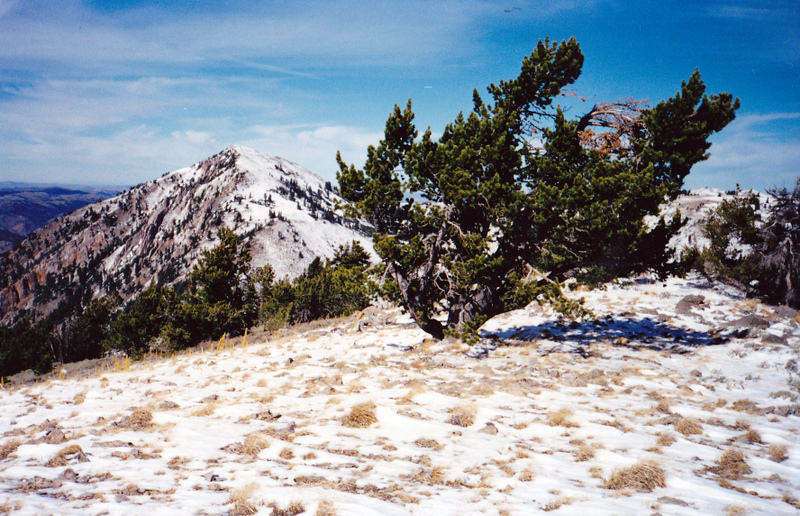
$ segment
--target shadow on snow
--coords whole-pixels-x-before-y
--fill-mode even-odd
[[[509,346],[531,346],[534,340],[541,354],[556,353],[573,353],[588,357],[590,353],[586,348],[591,344],[601,342],[636,350],[647,349],[681,354],[690,352],[694,348],[701,346],[716,345],[727,342],[730,337],[739,336],[738,332],[725,335],[672,327],[649,318],[614,318],[610,315],[603,318],[582,322],[565,323],[560,321],[551,321],[538,325],[512,328],[499,332],[483,333],[481,341],[484,347]],[[480,350],[476,350],[476,355],[481,355]]]

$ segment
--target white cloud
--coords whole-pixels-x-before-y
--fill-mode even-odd
[[[382,2],[316,2],[287,9],[257,8],[239,10],[219,8],[211,12],[161,15],[146,10],[130,12],[120,20],[93,12],[71,3],[57,16],[50,16],[51,9],[41,7],[32,13],[0,24],[0,58],[35,61],[45,59],[76,66],[78,70],[112,66],[116,70],[150,64],[202,65],[226,59],[317,57],[316,66],[407,62],[410,56],[418,60],[435,60],[470,51],[470,40],[464,37],[479,19],[485,7],[476,2]],[[275,66],[272,71],[280,71],[283,67]]]
[[[713,139],[710,159],[696,166],[694,171],[687,177],[687,187],[692,188],[713,185],[723,188],[733,189],[737,183],[743,188],[752,188],[763,191],[771,187],[792,186],[800,173],[800,140],[793,131],[794,137],[787,138],[775,131],[772,125],[782,123],[792,123],[796,125],[800,118],[800,113],[772,113],[747,115],[738,117],[723,131]]]
[[[329,180],[334,181],[338,166],[335,159],[337,151],[341,152],[342,158],[346,163],[362,166],[366,158],[366,150],[369,145],[375,145],[383,137],[382,133],[373,132],[356,127],[336,126],[307,127],[303,126],[257,126],[249,130],[254,135],[239,142],[267,154],[276,155],[297,163]]]

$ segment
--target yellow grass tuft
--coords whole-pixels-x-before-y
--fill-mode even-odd
[[[303,505],[300,501],[292,501],[288,507],[284,508],[279,507],[273,503],[268,505],[273,509],[272,516],[295,516],[304,513],[305,509]]]
[[[89,459],[87,458],[79,445],[74,444],[61,449],[50,461],[45,464],[48,467],[58,467],[65,466],[73,462],[88,462]]]
[[[555,411],[551,411],[547,413],[547,423],[551,426],[563,426],[569,428],[579,427],[578,423],[572,422],[570,418],[573,414],[572,410],[566,407],[565,407]]]
[[[263,433],[256,432],[247,435],[242,446],[242,452],[252,457],[256,457],[262,450],[268,448],[270,444],[269,438]]]
[[[734,480],[742,478],[745,475],[751,473],[751,469],[745,460],[742,452],[735,448],[728,448],[720,458],[715,461],[716,466],[708,468],[709,471],[725,479]]]
[[[229,496],[228,503],[232,503],[234,506],[233,510],[228,514],[232,516],[249,516],[257,514],[258,510],[257,505],[250,501],[257,486],[256,483],[252,482],[239,489],[234,490]]]
[[[568,497],[560,497],[550,502],[546,505],[542,507],[542,511],[548,512],[551,511],[556,510],[560,508],[565,505],[571,504],[574,500]]]
[[[450,410],[451,417],[447,422],[453,425],[464,427],[468,427],[475,423],[475,408],[468,406],[457,406]]]
[[[207,403],[192,412],[190,416],[199,417],[206,417],[214,414],[217,407],[215,403]]]
[[[775,462],[782,462],[788,458],[787,451],[787,447],[784,445],[770,445],[767,451],[770,459]]]
[[[378,421],[375,412],[376,405],[372,401],[354,405],[349,413],[343,417],[342,422],[343,426],[354,428],[363,428],[368,427]]]
[[[127,356],[120,358],[115,357],[112,364],[113,366],[113,372],[117,373],[125,371],[129,371],[131,366],[131,361],[130,357]]]
[[[443,466],[435,466],[430,468],[423,468],[416,472],[412,479],[413,481],[423,483],[438,485],[444,485],[446,482],[446,477],[445,472],[447,468]]]
[[[519,476],[519,480],[523,482],[528,482],[532,481],[535,477],[535,473],[531,470],[530,469],[526,469],[521,472]]]
[[[602,487],[607,489],[618,490],[622,490],[631,489],[640,492],[649,492],[658,487],[666,487],[665,474],[663,469],[653,462],[640,462],[628,468],[620,470],[614,472],[610,478],[603,482]]]
[[[418,446],[424,448],[432,449],[436,451],[442,450],[445,447],[435,440],[431,439],[424,438],[420,438],[413,442]]]
[[[14,439],[0,446],[0,460],[4,460],[8,458],[12,454],[13,454],[22,443],[21,440]]]
[[[677,439],[673,434],[666,432],[660,432],[656,435],[658,435],[657,444],[660,447],[664,447],[669,446],[675,443]]]
[[[317,509],[316,516],[337,516],[334,504],[330,500],[322,499],[319,503]]]
[[[123,417],[120,421],[114,423],[114,426],[133,430],[144,430],[153,426],[152,419],[153,421],[153,415],[149,410],[140,407],[132,408],[132,413],[128,416]]]
[[[753,429],[749,429],[744,436],[746,441],[751,444],[764,444],[760,434],[757,430]]]
[[[680,433],[686,436],[702,434],[703,432],[702,427],[697,419],[691,418],[681,418],[675,425],[675,430]]]
[[[595,444],[589,444],[581,441],[578,445],[578,449],[574,451],[575,461],[578,462],[583,462],[591,459],[595,457],[595,450],[599,447]]]

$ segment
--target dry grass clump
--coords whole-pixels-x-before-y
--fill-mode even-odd
[[[736,506],[728,505],[723,508],[726,512],[725,511],[725,516],[744,516],[749,512],[741,506]]]
[[[440,451],[445,447],[438,442],[438,441],[431,439],[424,438],[420,438],[413,442],[418,446],[424,448],[432,449],[436,451]]]
[[[229,513],[230,516],[248,516],[255,515],[258,511],[258,507],[250,501],[257,486],[254,482],[248,484],[241,488],[235,490],[229,495],[228,503],[233,503],[234,507]]]
[[[79,445],[73,444],[62,449],[49,461],[45,465],[48,467],[61,467],[73,462],[88,462],[89,460],[84,453],[82,449]]]
[[[208,403],[203,405],[191,413],[191,416],[198,417],[207,417],[213,415],[216,410],[217,406],[215,403]]]
[[[670,401],[665,398],[661,398],[658,402],[655,408],[656,411],[661,412],[665,414],[672,414],[670,406]]]
[[[580,427],[577,423],[573,422],[570,418],[573,414],[572,410],[566,407],[565,407],[555,411],[551,411],[547,413],[547,423],[551,426],[563,426],[569,428]]]
[[[15,452],[22,443],[21,440],[14,439],[0,446],[0,460],[4,460],[8,458],[11,454]]]
[[[703,433],[702,427],[698,420],[691,418],[681,418],[675,425],[675,430],[685,436],[694,435],[698,435]]]
[[[77,405],[81,404],[85,401],[86,397],[86,393],[85,391],[75,395],[73,399],[73,404]]]
[[[775,462],[782,462],[788,458],[787,451],[787,447],[784,445],[770,445],[767,451],[770,459]]]
[[[546,511],[547,512],[559,509],[560,508],[565,505],[571,504],[574,500],[568,497],[560,497],[550,502],[546,505],[542,507],[542,511]]]
[[[375,414],[376,405],[372,401],[354,405],[349,413],[343,417],[342,422],[343,426],[354,428],[365,428],[377,422],[378,420]]]
[[[653,462],[640,462],[628,468],[615,471],[609,479],[605,480],[602,484],[603,488],[615,490],[622,490],[631,489],[640,492],[650,492],[657,487],[666,487],[665,474],[663,469]]]
[[[284,447],[279,454],[280,458],[288,461],[294,458],[294,454],[293,450],[287,447]]]
[[[252,457],[256,457],[262,450],[268,448],[270,444],[269,439],[264,433],[253,433],[247,435],[242,446],[242,451],[243,453]]]
[[[579,442],[575,444],[579,447],[573,452],[575,457],[575,462],[583,462],[591,459],[595,457],[595,451],[599,446],[596,444],[591,444],[583,442]]]
[[[529,469],[526,469],[521,472],[519,476],[519,480],[523,482],[528,482],[532,481],[535,477],[535,472]]]
[[[658,434],[657,445],[660,447],[665,447],[669,446],[673,444],[677,441],[676,437],[672,434],[667,432],[659,432]]]
[[[416,482],[439,485],[442,485],[446,483],[446,479],[445,472],[447,468],[443,466],[435,466],[430,468],[422,468],[414,474],[414,475],[411,479]]]
[[[751,473],[751,469],[745,460],[742,452],[735,448],[730,448],[724,452],[722,456],[715,461],[716,466],[707,468],[707,470],[725,479],[735,480],[741,478],[745,475]]]
[[[798,509],[800,509],[800,500],[799,500],[793,496],[788,493],[784,493],[781,498],[781,502],[782,501]]]
[[[273,509],[272,516],[295,516],[306,511],[303,505],[300,501],[292,501],[288,507],[284,508],[279,507],[273,503],[268,505]]]
[[[451,417],[446,421],[450,424],[462,427],[468,427],[474,424],[475,420],[475,410],[473,407],[465,406],[457,406],[450,410]]]
[[[319,502],[316,513],[316,516],[336,516],[337,514],[333,503],[330,500],[324,499]]]
[[[747,442],[751,444],[764,444],[760,434],[757,430],[753,429],[749,429],[746,433],[744,437]]]
[[[758,405],[753,401],[749,399],[745,398],[746,399],[740,399],[736,401],[732,404],[732,409],[741,412],[746,412],[752,414],[758,413]]]
[[[143,430],[152,426],[153,414],[148,410],[143,408],[137,407],[132,410],[131,415],[123,417],[120,421],[114,423],[114,426],[134,430]]]

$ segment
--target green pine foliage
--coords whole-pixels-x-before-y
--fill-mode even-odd
[[[141,292],[129,306],[117,316],[111,326],[108,348],[124,351],[133,356],[140,356],[154,348],[159,349],[177,350],[207,339],[214,339],[226,334],[230,336],[239,335],[257,322],[259,301],[254,281],[250,276],[251,256],[241,244],[237,235],[229,228],[222,228],[217,231],[218,245],[203,252],[189,277],[188,289],[181,295],[169,287],[153,285]]]
[[[44,374],[52,370],[54,355],[54,326],[48,318],[34,323],[31,319],[24,317],[11,326],[0,326],[0,377],[8,377],[22,371],[31,369],[38,374]]]
[[[268,329],[275,329],[282,326],[350,314],[369,306],[371,291],[366,271],[370,264],[369,256],[360,244],[354,241],[349,245],[340,247],[333,258],[324,262],[319,258],[315,258],[304,273],[291,282],[285,279],[267,287],[268,293],[264,298],[261,310],[262,321]]]
[[[710,276],[723,279],[745,290],[749,289],[748,284],[757,278],[760,260],[756,254],[749,252],[761,239],[759,233],[760,218],[757,212],[760,204],[757,195],[752,195],[722,201],[718,207],[710,213],[702,228],[703,233],[710,241],[709,247],[701,253],[699,259],[703,265],[704,271]]]
[[[723,201],[708,217],[703,227],[704,234],[710,241],[709,247],[701,252],[697,258],[697,267],[709,277],[729,283],[751,294],[774,304],[781,304],[800,309],[800,205],[800,177],[792,191],[784,188],[770,190],[771,198],[767,206],[761,206],[759,199],[755,194]]]
[[[485,102],[476,90],[471,114],[459,114],[435,141],[430,128],[420,136],[413,123],[411,100],[403,111],[396,105],[379,146],[369,146],[363,170],[347,165],[340,158],[337,176],[342,196],[351,202],[350,214],[366,217],[375,226],[374,243],[390,287],[421,328],[439,339],[447,332],[470,334],[488,317],[523,306],[534,299],[551,300],[559,297],[553,283],[530,281],[537,271],[547,271],[555,284],[575,275],[601,280],[650,268],[666,273],[667,240],[681,225],[680,216],[647,226],[645,216],[657,216],[660,204],[675,197],[692,165],[708,157],[708,137],[732,120],[739,103],[727,94],[708,96],[697,71],[673,98],[640,112],[626,124],[609,124],[600,109],[572,121],[553,102],[563,89],[579,78],[584,58],[576,39],[561,42],[540,41],[533,53],[524,59],[519,77],[488,86],[492,104]],[[586,143],[588,124],[616,129],[614,152],[605,152]],[[558,302],[565,311],[581,312],[574,304]],[[534,137],[543,143],[537,149],[532,143]]]
[[[131,356],[140,356],[148,351],[150,344],[153,340],[162,336],[173,339],[174,347],[178,348],[189,343],[191,338],[187,335],[176,338],[175,333],[176,326],[182,326],[176,322],[176,312],[180,303],[177,295],[173,289],[155,284],[145,289],[122,311],[117,314],[110,327],[110,333],[106,348],[122,351]]]
[[[82,360],[98,358],[103,355],[105,342],[110,330],[112,315],[117,307],[117,301],[112,297],[107,296],[90,301],[86,307],[81,308],[76,318],[64,328],[58,354],[59,362],[73,362]]]

